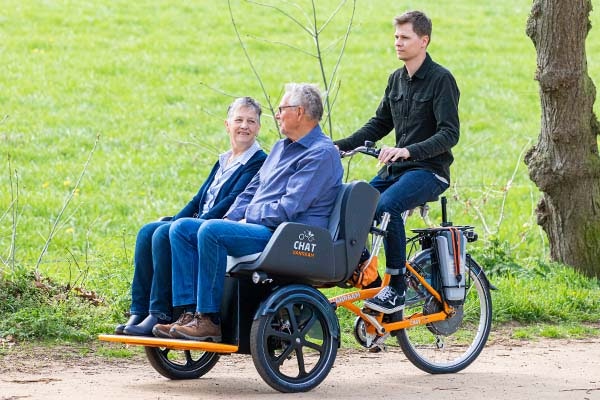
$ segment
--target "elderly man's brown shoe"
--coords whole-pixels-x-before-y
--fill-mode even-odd
[[[221,342],[221,329],[220,325],[213,323],[209,317],[201,315],[200,313],[196,313],[191,321],[185,325],[173,326],[170,330],[171,337],[191,340]]]
[[[173,323],[167,324],[158,324],[153,327],[152,332],[154,336],[162,338],[174,338],[170,334],[171,327],[185,325],[193,320],[195,314],[191,312],[187,312],[181,314],[178,320]]]

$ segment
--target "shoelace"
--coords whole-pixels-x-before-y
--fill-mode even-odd
[[[193,314],[188,312],[181,314],[176,323],[181,324],[183,323],[187,316],[191,315],[193,318]]]
[[[393,292],[389,286],[386,286],[383,290],[378,293],[376,297],[382,301],[386,301],[390,298],[394,296]]]

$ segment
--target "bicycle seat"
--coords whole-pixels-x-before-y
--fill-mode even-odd
[[[439,201],[439,196],[434,196],[436,197],[433,197],[420,204],[416,207],[414,208],[421,207],[428,207],[428,203],[431,203]]]
[[[406,219],[414,214],[415,210],[419,209],[419,213],[421,217],[421,218],[425,219],[427,216],[430,208],[428,203],[432,202],[436,202],[440,199],[437,195],[436,197],[430,199],[425,202],[420,204],[413,208],[405,211],[402,214],[403,219],[406,221]]]
[[[315,285],[335,284],[347,281],[358,262],[371,227],[377,203],[379,192],[364,181],[356,181],[342,185],[329,221],[328,229],[290,222],[283,223],[275,231],[263,252],[238,258],[228,257],[227,271],[231,275],[247,275],[256,272],[261,272],[272,278],[277,278]]]

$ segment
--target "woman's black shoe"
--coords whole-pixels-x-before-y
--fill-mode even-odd
[[[146,315],[130,315],[130,317],[126,323],[117,325],[115,329],[115,334],[119,335],[123,334],[123,332],[126,326],[139,324],[141,322],[146,318]]]
[[[167,320],[160,319],[152,315],[148,315],[144,320],[139,323],[135,325],[128,325],[123,329],[123,334],[127,335],[136,336],[153,336],[152,329],[157,324],[165,324],[171,322]]]

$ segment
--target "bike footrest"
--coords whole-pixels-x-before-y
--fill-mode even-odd
[[[114,342],[132,345],[138,345],[152,347],[163,347],[178,350],[187,350],[204,351],[216,353],[236,353],[238,350],[238,346],[229,344],[197,341],[178,339],[171,339],[142,336],[115,335],[104,334],[98,336],[99,341]]]

